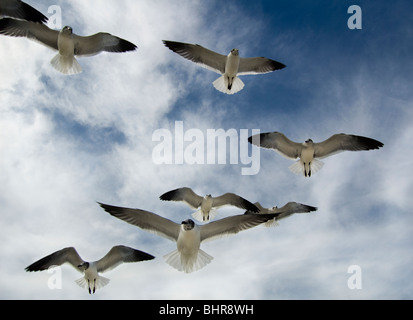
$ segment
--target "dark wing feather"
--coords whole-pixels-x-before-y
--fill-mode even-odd
[[[205,48],[197,44],[191,44],[179,42],[163,40],[163,42],[169,49],[178,54],[184,58],[189,60],[217,73],[222,74],[225,72],[226,56]]]
[[[19,0],[9,0],[7,1],[0,2],[0,16],[6,16],[14,18],[21,19],[38,23],[43,23],[47,22],[48,18],[42,13],[26,3]]]
[[[58,39],[59,31],[53,30],[47,27],[46,25],[28,21],[11,19],[9,18],[0,19],[0,34],[16,37],[26,37],[32,40],[35,40],[53,49],[58,50]]]
[[[210,239],[221,237],[227,235],[235,234],[241,231],[249,229],[259,225],[266,222],[278,216],[278,214],[243,214],[229,217],[209,223],[205,225],[200,226],[201,242],[205,240]]]
[[[252,144],[265,148],[272,149],[276,151],[282,155],[290,159],[294,159],[298,158],[301,154],[302,144],[294,142],[287,138],[284,134],[277,132],[273,132],[269,133],[263,133],[249,137],[248,141]]]
[[[111,214],[111,215],[131,224],[139,227],[144,230],[154,233],[174,241],[176,241],[178,237],[180,229],[180,225],[167,219],[153,213],[139,209],[135,209],[113,206],[101,203],[98,203],[105,211]]]
[[[334,154],[339,152],[346,151],[358,151],[380,149],[384,145],[379,141],[366,137],[361,136],[351,135],[340,133],[342,134],[336,134],[332,136],[328,139],[324,141],[319,143],[315,143],[314,148],[314,157],[319,158],[323,158]]]
[[[74,247],[69,247],[55,252],[35,262],[29,266],[24,269],[29,272],[36,271],[42,271],[47,269],[53,266],[59,266],[65,263],[69,263],[76,269],[79,271],[78,266],[84,262],[77,252]]]
[[[133,51],[137,49],[136,45],[128,41],[113,35],[106,33],[101,32],[90,36],[83,36],[73,35],[75,43],[75,55],[82,56],[89,56],[97,54],[103,51],[110,52],[115,52],[119,53],[122,52]]]
[[[218,207],[222,206],[229,205],[235,206],[239,208],[249,210],[253,212],[259,212],[259,209],[252,203],[244,198],[233,193],[227,193],[223,195],[218,197],[214,197],[213,200],[213,207]]]
[[[154,259],[155,257],[147,253],[122,245],[118,245],[113,247],[103,258],[98,261],[96,266],[98,272],[103,272],[108,271],[114,268],[123,263],[129,263],[150,260]]]
[[[192,189],[187,187],[182,187],[184,188],[180,188],[167,192],[160,196],[160,199],[164,201],[183,201],[193,208],[196,209],[201,206],[201,205],[203,198],[195,193]]]
[[[238,75],[245,75],[262,74],[271,72],[285,68],[286,66],[280,62],[263,57],[256,57],[252,58],[240,58],[239,68],[238,71]]]

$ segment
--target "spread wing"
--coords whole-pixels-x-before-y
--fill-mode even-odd
[[[279,62],[263,57],[254,57],[252,58],[240,58],[239,68],[238,71],[238,75],[247,75],[260,74],[267,73],[282,69],[286,67],[285,65]]]
[[[26,3],[19,0],[2,0],[0,3],[0,16],[6,16],[19,19],[41,23],[45,23],[48,19],[47,17],[37,10]]]
[[[55,252],[35,262],[29,266],[24,269],[29,272],[36,271],[42,271],[47,269],[53,266],[59,266],[65,263],[71,264],[75,269],[79,271],[78,266],[84,262],[77,252],[74,247],[69,247]]]
[[[314,144],[314,157],[319,158],[323,158],[344,151],[357,151],[378,149],[384,146],[382,142],[366,137],[353,135],[343,134],[335,134],[328,139],[322,142]]]
[[[136,262],[155,259],[155,257],[142,251],[131,248],[123,245],[114,246],[103,258],[96,262],[97,272],[103,272],[108,271],[114,268],[123,263],[127,263]]]
[[[187,187],[182,187],[184,188],[180,188],[167,192],[160,196],[160,199],[164,201],[183,201],[188,204],[191,208],[196,209],[201,206],[201,205],[203,198],[195,193],[193,190]]]
[[[136,45],[128,41],[108,33],[104,33],[100,32],[90,36],[83,36],[73,35],[75,43],[75,55],[82,56],[88,56],[97,54],[102,51],[111,52],[122,52],[133,51],[137,49]]]
[[[287,204],[280,208],[275,208],[277,209],[270,211],[272,212],[280,214],[279,215],[276,220],[279,220],[295,213],[306,213],[319,210],[317,209],[319,208],[311,206],[295,202],[288,202]]]
[[[260,208],[259,214],[278,214],[275,218],[268,220],[265,224],[265,226],[270,227],[276,225],[278,221],[296,213],[306,213],[319,210],[317,209],[319,208],[295,202],[289,202],[281,208],[276,207],[268,208],[264,208],[258,203],[255,204]],[[246,210],[245,214],[251,214],[252,212]]]
[[[227,57],[225,56],[205,48],[197,44],[191,44],[179,42],[163,40],[163,42],[169,49],[178,54],[184,58],[198,64],[203,67],[220,74],[224,74],[225,70],[226,61]]]
[[[213,207],[219,207],[227,205],[230,205],[235,206],[239,208],[249,210],[253,212],[258,212],[259,210],[256,206],[249,201],[233,193],[227,193],[218,197],[213,197]]]
[[[201,242],[208,239],[213,239],[221,237],[227,235],[235,234],[241,231],[249,229],[259,225],[271,219],[275,218],[279,214],[245,214],[241,215],[238,215],[225,218],[200,226]]]
[[[287,138],[284,134],[277,132],[273,132],[269,133],[263,133],[249,137],[248,141],[252,144],[265,148],[272,149],[276,151],[285,157],[290,159],[294,159],[298,158],[301,154],[302,144],[294,142]]]
[[[6,35],[14,37],[26,37],[32,40],[34,40],[53,49],[58,50],[58,39],[59,31],[53,30],[49,28],[46,25],[28,21],[11,19],[9,18],[0,19],[0,34]]]
[[[101,203],[98,203],[103,209],[112,215],[120,219],[133,225],[137,226],[142,229],[159,235],[174,241],[176,241],[178,237],[180,229],[180,225],[178,224],[151,212],[138,209],[134,209],[121,207],[113,206]]]

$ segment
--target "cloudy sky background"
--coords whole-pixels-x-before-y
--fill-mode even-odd
[[[413,134],[412,53],[413,49],[412,4],[408,1],[294,1],[226,1],[225,6],[219,1],[42,1],[27,1],[45,14],[50,5],[60,5],[63,25],[71,25],[77,34],[86,35],[101,31],[109,32],[135,43],[140,48],[134,53],[100,55],[79,60],[84,72],[75,76],[63,76],[50,66],[55,52],[33,41],[0,36],[0,261],[0,298],[5,299],[405,299],[413,297],[412,273],[413,221],[411,212],[413,187],[411,138]],[[200,194],[232,192],[268,207],[294,201],[319,207],[316,213],[296,215],[281,221],[276,228],[258,227],[233,236],[204,243],[201,248],[215,258],[211,264],[192,274],[180,273],[166,264],[162,257],[176,248],[173,242],[146,232],[111,216],[101,209],[96,202],[149,210],[179,223],[190,216],[192,210],[183,203],[161,202],[158,197],[164,192],[187,185]],[[155,164],[152,153],[158,143],[151,137],[157,129],[167,129],[174,133],[175,121],[183,121],[184,131],[199,129],[206,135],[208,129],[279,131],[296,141],[320,141],[340,132],[371,137],[384,142],[384,148],[377,151],[339,154],[324,160],[324,168],[310,179],[295,175],[287,168],[292,162],[269,150],[260,149],[260,172],[254,176],[241,175],[244,164],[227,165]],[[25,273],[24,268],[33,262],[61,248],[73,245],[85,260],[98,260],[117,244],[127,245],[157,256],[154,261],[123,265],[103,275],[111,279],[110,284],[92,296],[73,282],[82,275],[69,266],[62,268],[62,290],[49,290],[49,273]],[[200,44],[225,55],[236,46],[242,56],[265,56],[286,64],[287,68],[270,74],[242,77],[246,88],[234,96],[223,95],[211,85],[218,75],[195,65],[170,51],[161,43],[163,39]],[[363,15],[362,30],[349,30],[347,8],[353,4],[360,5]],[[362,290],[350,290],[348,267],[358,265],[362,272]],[[225,208],[219,211],[217,218],[244,213],[236,208]]]

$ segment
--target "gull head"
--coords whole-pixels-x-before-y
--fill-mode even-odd
[[[83,263],[79,265],[78,264],[78,268],[84,271],[86,271],[89,267],[89,262],[85,262]]]
[[[72,28],[70,26],[66,26],[60,31],[65,34],[71,35],[73,32]]]
[[[212,195],[210,194],[208,194],[203,198],[208,199],[212,197]]]
[[[309,140],[306,140],[304,144],[307,145],[312,145],[313,143],[312,139],[307,139]]]
[[[181,225],[184,231],[188,231],[193,229],[195,226],[195,224],[193,220],[189,219],[183,221],[182,220]]]
[[[235,48],[231,50],[231,54],[235,56],[238,56],[239,54],[239,50]]]

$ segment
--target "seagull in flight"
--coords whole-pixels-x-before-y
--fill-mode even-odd
[[[277,226],[278,221],[291,215],[297,213],[306,213],[315,211],[319,208],[311,206],[295,202],[289,202],[284,206],[279,208],[276,206],[269,208],[265,208],[258,202],[254,203],[259,209],[259,214],[273,214],[275,213],[279,215],[274,218],[269,220],[263,225],[268,226],[266,227]],[[251,214],[252,212],[246,210],[245,214]]]
[[[123,245],[119,245],[113,247],[104,257],[97,261],[93,262],[86,262],[81,258],[74,247],[65,248],[55,252],[37,261],[24,269],[28,272],[48,270],[49,267],[59,266],[67,262],[80,272],[84,273],[84,277],[76,280],[76,283],[83,288],[88,288],[89,294],[95,293],[96,290],[101,288],[108,284],[110,280],[98,274],[113,269],[122,263],[136,262],[155,259],[155,257],[144,252]]]
[[[211,262],[213,257],[200,249],[201,243],[206,240],[210,240],[227,235],[235,234],[241,231],[249,229],[259,225],[277,216],[279,214],[245,214],[228,217],[203,225],[196,225],[193,220],[189,219],[183,221],[179,224],[148,211],[114,206],[101,203],[98,203],[104,210],[113,216],[138,227],[176,242],[177,249],[163,257],[167,263],[179,271],[190,273],[202,268]]]
[[[311,177],[312,173],[316,172],[322,168],[323,162],[317,159],[324,158],[343,151],[353,151],[372,150],[381,148],[384,144],[379,141],[366,137],[341,133],[342,134],[335,134],[323,142],[314,143],[310,138],[303,143],[294,142],[290,140],[283,134],[279,132],[273,132],[269,133],[264,133],[249,137],[248,141],[252,144],[265,148],[272,149],[284,156],[290,159],[300,159],[288,168],[296,174],[304,174],[305,177]]]
[[[82,56],[90,56],[95,55],[103,51],[110,52],[124,52],[136,50],[137,46],[128,41],[107,33],[100,32],[90,36],[81,36],[74,34],[71,26],[65,26],[60,32],[49,28],[46,25],[27,21],[5,18],[0,20],[0,34],[16,37],[26,37],[32,40],[36,40],[50,48],[58,51],[57,55],[50,61],[54,68],[64,74],[76,74],[82,72],[82,69],[75,57]]]
[[[47,22],[48,18],[40,12],[26,3],[19,0],[0,0],[0,18],[5,17],[10,17],[34,22],[39,23],[43,23]]]
[[[163,40],[164,45],[174,52],[185,58],[221,75],[218,79],[213,82],[214,87],[219,91],[228,94],[235,94],[243,89],[244,83],[238,77],[242,75],[252,75],[268,73],[285,68],[284,64],[264,57],[242,58],[239,55],[239,50],[234,48],[227,56],[220,54],[205,48],[197,44],[191,44],[179,42]]]
[[[256,213],[260,210],[257,207],[249,201],[233,193],[226,193],[217,197],[212,197],[211,193],[203,197],[195,193],[191,188],[183,187],[167,192],[160,196],[160,199],[164,201],[182,201],[194,209],[201,208],[191,215],[198,221],[208,221],[216,216],[216,209],[220,207],[230,205]]]

